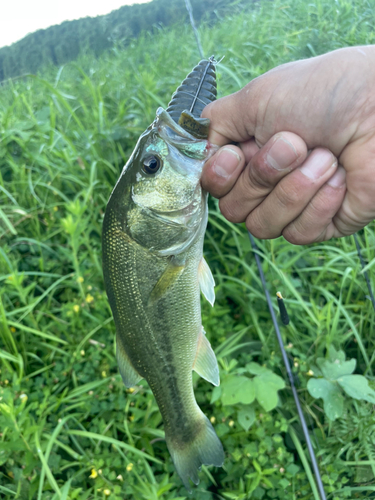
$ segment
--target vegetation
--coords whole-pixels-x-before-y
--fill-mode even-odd
[[[133,390],[124,390],[114,357],[114,327],[103,287],[100,248],[101,226],[107,199],[140,133],[151,123],[158,105],[165,106],[178,84],[199,59],[193,34],[186,24],[176,28],[142,35],[125,49],[115,47],[100,58],[80,56],[77,62],[56,68],[48,66],[42,76],[32,76],[5,84],[0,90],[0,298],[0,496],[8,500],[139,499],[181,500],[189,497],[174,470],[164,440],[160,414],[147,384],[142,382]],[[292,398],[245,228],[225,221],[212,199],[204,252],[217,281],[215,308],[203,303],[204,326],[219,358],[222,386],[215,389],[199,377],[194,378],[197,401],[213,423],[227,453],[224,468],[204,468],[192,498],[199,500],[233,499],[258,499],[319,500]],[[283,292],[292,322],[282,332],[299,384],[299,394],[310,426],[327,495],[330,500],[375,498],[374,317],[352,237],[304,247],[296,247],[281,239],[258,242],[271,293]],[[200,33],[205,53],[225,57],[218,69],[220,95],[228,94],[277,64],[348,45],[374,43],[374,0],[318,0],[309,3],[298,0],[278,0],[256,4],[254,11],[230,14],[211,27],[202,23]],[[375,258],[374,222],[359,234],[373,287]],[[319,384],[334,392],[336,405],[329,407],[330,398],[316,399]],[[353,375],[360,376],[362,392],[350,390]]]
[[[29,73],[36,73],[48,64],[59,65],[76,60],[79,55],[91,54],[97,56],[103,52],[115,46],[120,47],[126,46],[143,31],[155,33],[165,27],[188,21],[188,14],[183,0],[154,0],[150,3],[142,4],[126,5],[106,15],[98,16],[94,18],[87,17],[71,21],[66,21],[61,24],[42,29],[28,35],[21,40],[9,46],[0,48],[0,81]],[[205,18],[214,20],[226,11],[226,0],[191,0],[196,21]]]

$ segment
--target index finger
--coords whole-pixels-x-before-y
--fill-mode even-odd
[[[241,100],[239,96],[241,91],[219,99],[211,103],[204,108],[201,117],[210,119],[210,126],[208,140],[212,143],[221,146],[234,142],[245,142],[252,138],[252,136],[245,125],[245,111]]]

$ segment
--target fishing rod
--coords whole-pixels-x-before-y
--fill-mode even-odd
[[[293,373],[291,369],[289,361],[273,307],[271,298],[268,290],[266,281],[259,255],[259,251],[254,238],[252,234],[248,230],[248,235],[250,240],[265,296],[275,330],[284,363],[295,403],[310,457],[315,479],[321,500],[326,500],[326,497],[322,480],[319,468],[308,429],[305,417],[301,406],[297,390],[295,386],[295,382]],[[289,324],[289,318],[280,292],[278,292],[278,303],[281,316],[284,324]]]

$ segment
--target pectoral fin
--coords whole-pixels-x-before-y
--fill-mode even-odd
[[[215,299],[215,294],[214,290],[215,284],[214,278],[208,265],[203,256],[198,267],[198,277],[201,291],[210,304],[213,306]]]
[[[125,386],[129,388],[135,386],[143,377],[139,375],[132,365],[122,345],[121,341],[117,335],[116,340],[116,356],[120,373]]]
[[[193,370],[197,373],[203,378],[211,383],[216,386],[220,385],[219,370],[216,357],[209,342],[206,337],[203,327],[202,328],[198,341],[196,357],[193,366]]]
[[[149,305],[157,301],[171,288],[181,275],[185,267],[185,263],[181,261],[174,257],[170,261],[165,270],[155,285],[151,293],[148,301]]]

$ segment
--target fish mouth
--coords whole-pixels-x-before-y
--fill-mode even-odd
[[[216,62],[213,55],[209,59],[201,60],[198,65],[194,67],[174,93],[167,107],[167,111],[176,124],[178,122],[182,112],[188,110],[195,118],[199,118],[205,106],[216,99],[217,95],[216,78],[216,74],[215,70]]]
[[[205,195],[201,196],[201,189],[199,184],[196,189],[193,197],[193,201],[189,203],[185,206],[174,210],[152,210],[154,216],[160,220],[170,223],[181,225],[188,227],[189,223],[194,216],[198,213],[202,205],[203,200],[205,199]]]

